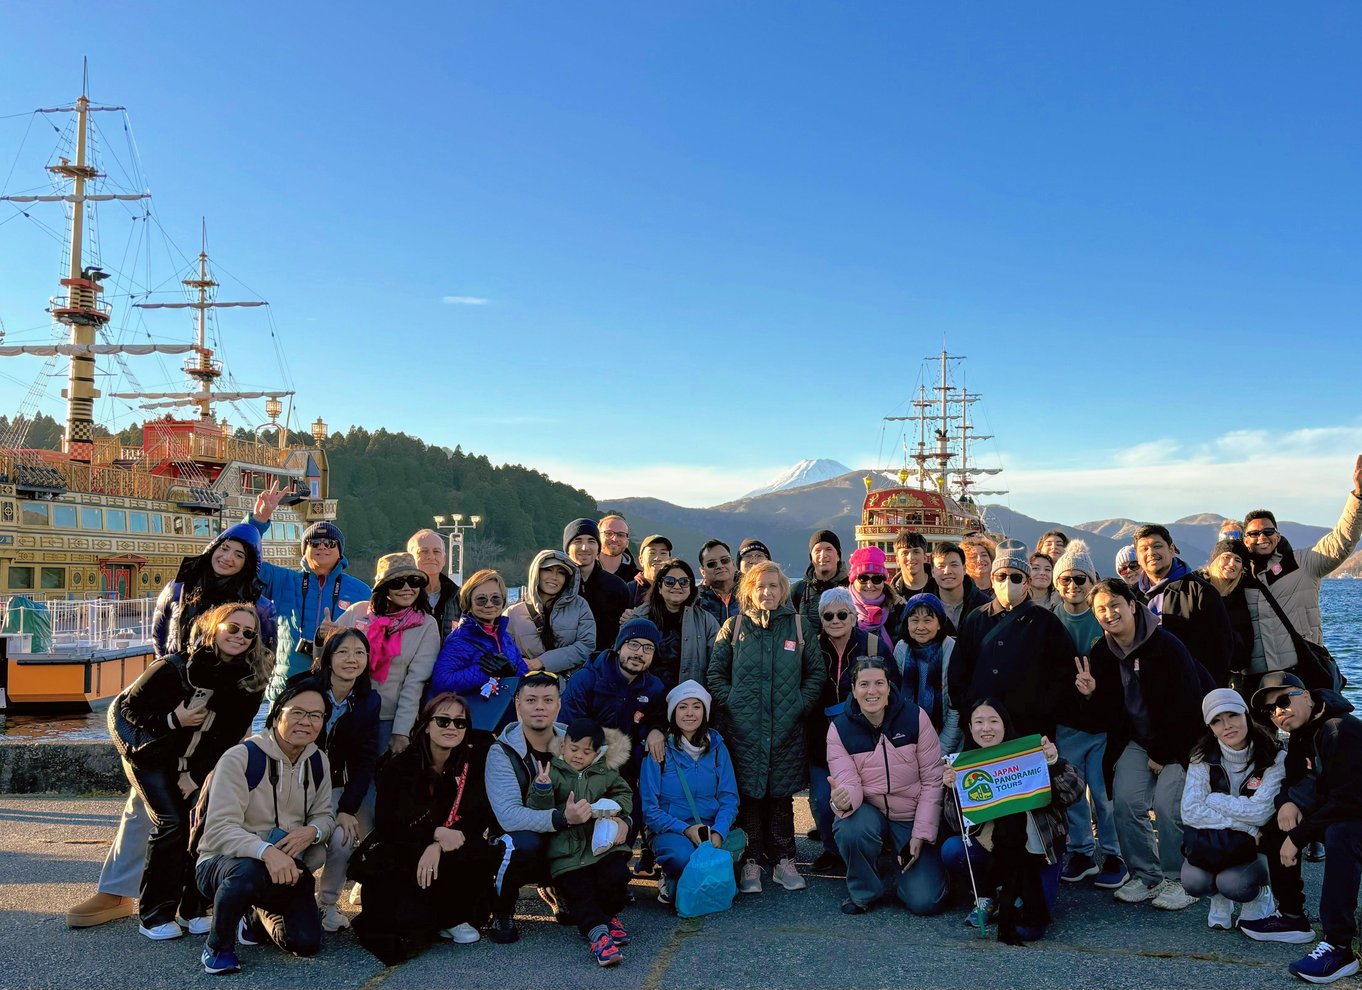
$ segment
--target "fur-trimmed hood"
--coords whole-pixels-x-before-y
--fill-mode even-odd
[[[617,771],[627,763],[631,756],[632,748],[628,737],[619,730],[607,727],[604,731],[605,744],[601,747],[592,763],[581,773],[590,773],[598,770]],[[556,734],[550,743],[549,750],[554,756],[556,762],[561,764],[561,769],[574,774],[578,772],[564,761],[560,755],[565,735]]]

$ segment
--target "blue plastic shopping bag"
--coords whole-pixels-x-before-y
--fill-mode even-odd
[[[704,842],[695,849],[678,882],[675,900],[677,913],[682,917],[694,917],[724,911],[730,907],[736,892],[736,886],[733,856],[726,850]]]

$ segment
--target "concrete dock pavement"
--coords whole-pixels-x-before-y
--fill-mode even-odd
[[[135,918],[81,931],[65,927],[65,908],[92,892],[121,807],[122,798],[0,795],[0,988],[71,988],[291,987],[424,988],[736,988],[891,987],[1054,988],[1094,987],[1278,988],[1297,984],[1284,967],[1312,946],[1258,944],[1237,933],[1209,932],[1204,901],[1182,912],[1163,913],[1147,905],[1118,906],[1107,891],[1065,884],[1050,934],[1043,942],[1017,949],[977,937],[962,923],[967,897],[959,894],[944,915],[916,919],[897,906],[880,906],[865,916],[847,917],[838,910],[846,891],[842,880],[812,877],[808,891],[790,893],[767,881],[764,895],[740,897],[730,912],[684,921],[656,902],[653,882],[634,882],[638,902],[622,915],[633,937],[621,966],[602,971],[574,929],[556,926],[531,888],[520,904],[523,938],[515,946],[439,944],[400,967],[383,967],[346,931],[325,935],[322,953],[311,959],[294,959],[269,946],[241,947],[242,974],[220,977],[206,976],[199,965],[202,937],[155,944],[137,934]],[[1316,905],[1321,866],[1306,865],[1310,905]],[[796,800],[800,833],[808,826],[807,803]],[[800,839],[801,862],[817,854],[813,844]]]

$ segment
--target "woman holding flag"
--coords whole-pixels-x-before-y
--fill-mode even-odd
[[[1064,760],[1048,737],[1041,736],[1040,746],[1050,777],[1050,801],[1045,807],[1011,813],[968,828],[961,819],[961,802],[955,788],[958,773],[952,765],[943,771],[947,813],[963,834],[951,836],[943,843],[942,856],[949,871],[969,876],[976,893],[976,906],[966,918],[966,923],[983,929],[997,917],[999,940],[1011,945],[1042,938],[1050,921],[1067,843],[1067,808],[1083,792],[1084,783],[1073,765]],[[985,698],[973,702],[963,715],[967,735],[961,759],[968,758],[972,750],[992,747],[1018,738],[1006,708],[997,699]]]

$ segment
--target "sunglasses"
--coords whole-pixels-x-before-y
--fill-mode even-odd
[[[684,589],[688,589],[691,585],[691,578],[683,576],[679,577],[669,575],[661,578],[660,583],[665,587],[669,588],[678,587]]]
[[[336,549],[339,545],[338,540],[331,538],[317,537],[315,538],[309,538],[306,542],[308,547],[316,549]]]
[[[544,681],[557,682],[560,675],[555,672],[543,669],[532,671],[524,676],[521,683],[526,686],[532,685]]]
[[[443,729],[456,728],[462,730],[468,729],[469,723],[469,719],[465,716],[454,716],[436,715],[431,717],[431,722],[439,728]]]
[[[728,556],[716,559],[712,559],[706,562],[703,562],[703,566],[711,569],[729,565],[732,563],[732,558]]]
[[[1088,576],[1079,574],[1081,575],[1063,576],[1057,579],[1059,584],[1071,584],[1076,587],[1083,587],[1088,581]]]
[[[882,584],[886,581],[886,576],[878,574],[860,574],[855,580],[859,583],[869,583],[877,585]]]
[[[1122,574],[1137,570],[1139,565],[1136,563],[1130,563],[1118,567],[1118,573],[1122,573]]]
[[[1277,534],[1278,530],[1272,527],[1268,527],[1257,530],[1244,531],[1244,540],[1251,540],[1257,538],[1268,539]]]
[[[398,589],[404,587],[417,589],[421,589],[427,587],[427,579],[422,575],[409,575],[393,579],[389,584],[394,589]]]
[[[505,602],[504,596],[496,595],[490,596],[478,596],[472,599],[472,604],[478,607],[485,607],[489,605],[501,607]]]
[[[1294,690],[1278,696],[1277,700],[1266,703],[1259,708],[1259,711],[1270,718],[1277,710],[1289,710],[1291,706],[1291,699],[1305,695],[1307,692],[1300,690]]]
[[[1006,575],[1000,573],[992,575],[992,583],[1002,583],[1005,581],[1009,581],[1014,584],[1019,584],[1027,580],[1027,576],[1014,572]]]
[[[230,635],[239,635],[248,641],[255,639],[257,635],[256,628],[244,626],[235,622],[225,621],[219,623],[217,627],[218,631]]]
[[[849,618],[851,613],[845,610],[841,610],[834,612],[822,612],[822,618],[825,622],[840,621],[844,621]]]

